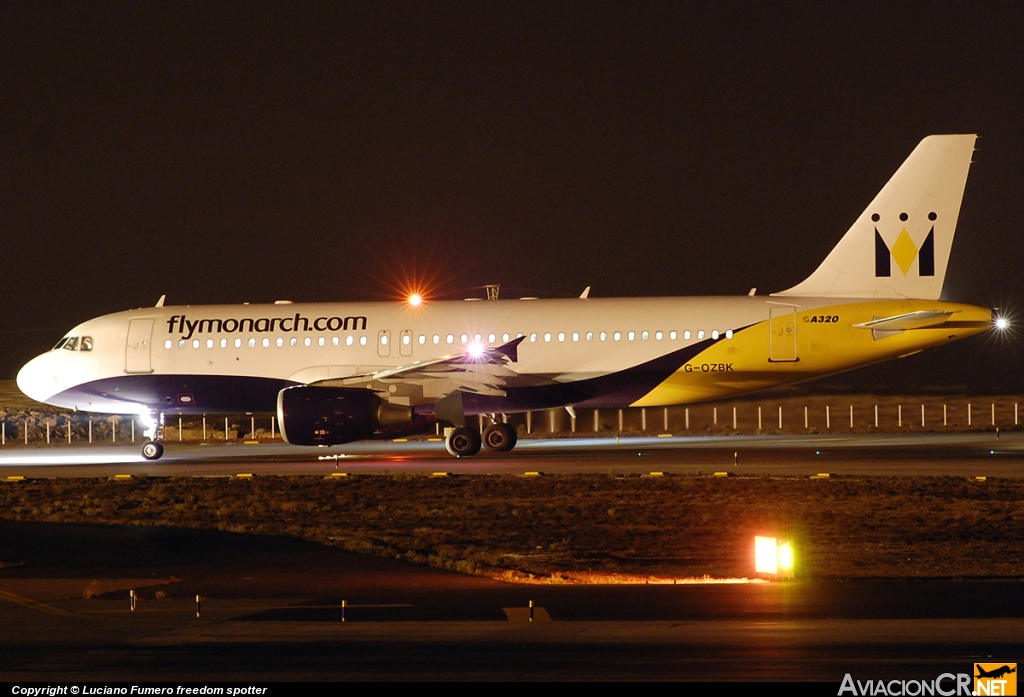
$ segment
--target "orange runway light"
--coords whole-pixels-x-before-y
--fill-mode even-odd
[[[795,561],[793,548],[790,542],[783,542],[773,537],[755,536],[755,572],[779,576],[792,576]]]
[[[755,571],[758,573],[777,574],[778,570],[778,549],[776,537],[769,537],[755,536]]]

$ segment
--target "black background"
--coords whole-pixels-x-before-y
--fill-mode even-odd
[[[590,284],[593,296],[740,294],[786,289],[811,273],[920,139],[932,133],[980,133],[943,297],[1012,310],[1021,299],[1024,54],[1020,11],[1014,3],[937,7],[913,3],[754,7],[747,3],[370,3],[74,3],[9,2],[0,17],[0,244],[3,310],[0,320],[0,377],[9,377],[76,323],[108,312],[153,304],[162,293],[174,304],[387,299],[420,285],[434,297],[480,296],[482,283],[501,283],[504,296],[573,297]],[[932,384],[1018,391],[1024,383],[1020,342],[990,335],[833,380],[907,390]]]

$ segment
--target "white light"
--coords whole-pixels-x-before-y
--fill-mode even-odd
[[[408,303],[412,306],[419,306],[422,302],[422,295],[415,293],[408,296]]]
[[[481,358],[484,352],[484,347],[482,343],[474,341],[476,342],[471,343],[467,348],[469,354],[472,358],[477,359]]]
[[[1000,330],[1006,329],[1009,325],[1008,319],[1000,317],[996,319],[995,323],[995,327]]]
[[[776,574],[778,570],[777,541],[775,537],[769,537],[755,536],[755,569],[756,573]]]

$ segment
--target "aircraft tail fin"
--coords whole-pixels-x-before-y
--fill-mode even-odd
[[[933,135],[922,140],[815,272],[798,285],[773,295],[779,296],[936,299],[940,296],[975,142],[977,135]]]

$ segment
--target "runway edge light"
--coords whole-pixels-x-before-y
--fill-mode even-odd
[[[777,542],[776,538],[772,537],[755,536],[755,572],[775,575],[778,571],[778,559]]]
[[[780,542],[776,537],[755,536],[755,572],[775,576],[793,576],[794,554],[791,542]]]

